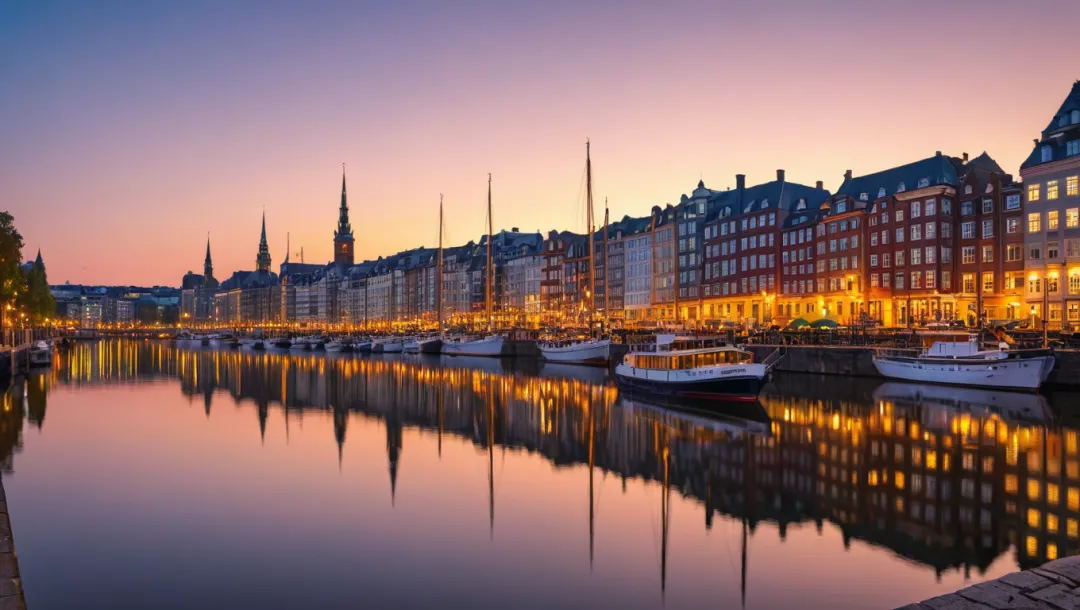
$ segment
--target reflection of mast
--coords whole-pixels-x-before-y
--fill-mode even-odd
[[[344,409],[336,406],[333,411],[334,432],[338,450],[339,466],[339,472],[341,471],[343,458],[343,447],[345,440],[347,421],[347,415]]]
[[[741,562],[741,607],[745,608],[746,594],[747,560],[747,541],[748,529],[746,516],[742,520],[742,539]]]
[[[442,440],[444,428],[444,399],[445,383],[439,383],[436,397],[438,432],[437,438],[438,440],[438,455],[441,459]]]
[[[662,492],[662,504],[661,509],[662,531],[661,558],[661,587],[662,599],[666,591],[666,578],[668,535],[670,490],[669,487],[670,478],[669,467],[669,450],[665,439],[662,451],[662,458],[664,461],[664,478]]]
[[[439,244],[438,248],[437,269],[436,285],[437,291],[436,295],[437,305],[438,332],[440,337],[444,336],[443,324],[443,304],[442,300],[443,262],[443,197],[440,193],[439,224],[439,232],[438,236]],[[440,456],[441,454],[441,435],[440,437]]]
[[[490,410],[487,441],[489,452],[488,476],[489,482],[489,516],[490,538],[493,539],[494,516],[494,483],[493,472],[494,438],[494,428],[495,409],[494,400],[495,396],[494,391],[493,377],[489,376],[489,392],[488,399]]]
[[[595,435],[595,424],[594,411],[591,404],[589,406],[589,440],[588,455],[589,477],[589,549],[590,571],[592,571],[594,556],[595,522],[594,505],[594,478],[593,473],[594,469]]]

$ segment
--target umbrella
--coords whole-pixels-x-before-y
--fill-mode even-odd
[[[795,319],[788,323],[788,328],[794,329],[798,329],[806,326],[810,326],[809,322],[803,318],[800,317]]]
[[[836,321],[826,318],[822,318],[810,323],[810,327],[819,329],[822,328],[832,328],[834,329],[838,327],[838,323]]]

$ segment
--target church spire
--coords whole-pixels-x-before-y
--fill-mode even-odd
[[[262,272],[269,272],[270,268],[271,262],[266,236],[265,217],[265,209],[262,216],[261,236],[256,261],[256,270]]]
[[[351,266],[354,261],[353,251],[354,241],[348,212],[345,168],[343,163],[342,185],[338,224],[334,234],[334,261],[339,264]]]
[[[207,238],[206,253],[204,263],[204,277],[206,281],[213,277],[213,267],[211,253],[209,232]]]

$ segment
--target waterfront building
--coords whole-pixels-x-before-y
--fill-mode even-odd
[[[624,276],[623,319],[626,326],[640,325],[648,316],[648,312],[652,302],[653,270],[652,262],[653,246],[653,217],[649,216],[640,223],[632,223],[626,229],[623,235],[624,244]],[[654,208],[654,214],[660,209]]]
[[[570,237],[563,264],[563,282],[562,295],[563,305],[561,315],[565,325],[586,326],[589,303],[589,255],[588,250],[589,236],[575,234]]]
[[[669,204],[664,208],[655,205],[652,209],[652,293],[650,303],[651,307],[646,314],[651,320],[659,323],[676,321],[675,308],[676,281],[675,232],[677,231],[674,205]]]
[[[534,327],[538,324],[542,310],[541,281],[544,264],[544,257],[537,248],[523,246],[517,256],[509,258],[505,263],[504,282],[505,289],[500,300],[502,309],[506,312],[508,321],[511,325],[518,326]]]
[[[814,206],[805,198],[798,200],[792,212],[787,216],[781,229],[781,252],[780,256],[781,274],[778,311],[778,317],[789,323],[800,318],[809,322],[818,318],[825,307],[824,300],[818,302],[816,287],[815,254],[815,231],[822,212],[820,205]]]
[[[1076,81],[1064,101],[1034,144],[1033,150],[1021,166],[1020,172],[1024,185],[1024,211],[1026,215],[1026,231],[1027,313],[1034,319],[1047,320],[1050,329],[1080,327],[1080,81]]]
[[[856,323],[862,319],[866,310],[865,289],[866,249],[864,237],[865,233],[866,211],[865,203],[844,195],[838,195],[821,204],[815,228],[814,253],[815,291],[818,301],[815,314],[849,325]]]
[[[622,220],[608,226],[607,247],[605,258],[605,305],[607,309],[606,314],[612,325],[617,327],[623,325],[624,307],[625,273],[625,243],[624,234],[627,230],[629,224],[635,221],[625,216]]]
[[[541,272],[541,291],[542,313],[545,324],[557,324],[563,314],[566,305],[564,297],[564,284],[565,260],[570,243],[575,234],[567,232],[559,232],[552,230],[542,245],[543,265]]]
[[[701,320],[703,267],[704,261],[704,234],[709,200],[719,194],[705,187],[702,179],[690,196],[683,195],[680,202],[676,207],[676,213],[678,225],[678,243],[677,318],[695,324]]]

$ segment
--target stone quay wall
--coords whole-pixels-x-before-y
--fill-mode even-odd
[[[2,480],[0,480],[0,610],[26,610],[25,602],[19,572],[5,492],[3,488]]]
[[[1080,608],[1080,557],[1075,556],[1047,563],[1038,568],[1008,574],[998,579],[976,584],[955,592],[905,606],[897,610],[1072,610]]]

